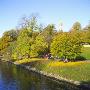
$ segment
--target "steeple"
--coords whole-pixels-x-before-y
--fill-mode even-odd
[[[63,32],[63,25],[62,21],[59,21],[59,32]]]

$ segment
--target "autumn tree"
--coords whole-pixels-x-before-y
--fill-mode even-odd
[[[47,53],[48,47],[48,45],[45,41],[45,40],[44,36],[40,35],[39,34],[36,38],[35,42],[33,42],[35,43],[31,45],[31,55],[34,57],[41,56]]]
[[[21,26],[19,36],[18,36],[16,44],[17,44],[15,50],[14,49],[12,57],[16,59],[18,59],[27,58],[31,56],[30,54],[31,50],[31,45],[34,43],[35,39],[39,33],[39,25],[37,24],[36,17],[34,17],[28,18],[27,17],[23,18],[23,21],[21,22]]]
[[[15,43],[14,42],[16,42],[17,38],[19,32],[16,30],[12,30],[4,32],[4,33],[2,37],[1,39],[0,37],[0,55],[1,53],[4,57],[2,58],[11,59],[12,52],[15,46]],[[12,44],[14,43],[14,45]]]
[[[80,55],[81,51],[81,46],[79,38],[78,38],[74,35],[71,33],[61,33],[63,34],[58,34],[58,35],[54,37],[53,42],[51,44],[51,52],[53,56],[59,56],[57,57],[62,58],[67,59],[65,58],[70,59],[74,59],[78,56]]]
[[[16,59],[21,59],[21,58],[26,56],[27,53],[29,55],[30,53],[29,49],[30,51],[30,42],[33,42],[31,41],[30,40],[30,39],[28,35],[29,32],[26,30],[21,30],[17,39],[15,51],[14,49],[13,53],[12,57],[14,57]]]

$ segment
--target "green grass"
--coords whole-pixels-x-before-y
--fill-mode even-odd
[[[59,75],[59,76],[70,80],[81,81],[81,82],[86,81],[84,82],[90,81],[90,61],[85,61],[71,62],[67,63],[56,61],[51,60],[47,60],[41,59],[41,60],[37,58],[33,58],[35,59],[24,59],[20,61],[17,61],[18,64],[22,64],[29,65],[35,68],[40,71],[44,71],[48,73],[53,73],[51,74]]]
[[[59,62],[48,60],[47,60],[36,58],[32,59],[26,59],[18,61],[16,61],[16,63],[21,64],[26,63],[30,63],[31,65],[33,61],[33,67],[34,67],[39,70],[42,71],[46,71],[44,72],[55,74],[67,79],[81,81],[81,82],[85,81],[86,82],[90,81],[90,61],[86,62],[87,61],[81,61],[85,63],[83,63],[79,62],[82,64],[76,64],[74,65],[70,63],[70,66],[65,63],[62,65],[59,64]],[[89,60],[90,60],[90,47],[86,47],[82,48],[82,56]],[[54,64],[52,64],[53,61]],[[73,61],[72,63],[74,63]]]
[[[80,54],[88,60],[90,60],[90,47],[83,47],[82,50],[82,54]]]
[[[58,66],[52,67],[54,66],[49,66],[50,63],[52,63],[52,61],[37,61],[34,66],[36,69],[50,73],[58,75],[62,77],[70,80],[85,81],[90,81],[90,62],[85,62],[83,60],[84,63],[79,62],[82,64],[76,64],[72,66],[73,65],[67,66],[68,65],[64,66],[66,65],[62,66]]]

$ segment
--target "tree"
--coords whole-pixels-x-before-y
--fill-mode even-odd
[[[4,33],[2,37],[0,40],[1,44],[0,42],[0,49],[3,53],[4,49],[5,49],[11,44],[9,43],[15,40],[13,39],[17,37],[15,36],[14,38],[13,34],[15,33],[12,34],[11,32],[13,31],[8,31],[4,32]]]
[[[31,45],[31,54],[33,57],[40,56],[44,55],[47,51],[48,47],[48,45],[45,41],[45,40],[44,36],[40,35],[39,34],[36,38],[35,42],[33,42],[35,43]]]
[[[41,29],[37,23],[36,17],[34,16],[30,17],[32,18],[27,17],[23,17],[21,23],[20,32],[18,36],[17,40],[16,44],[17,43],[15,50],[12,52],[14,52],[12,56],[13,57],[15,57],[17,59],[27,58],[31,56],[30,54],[31,50],[31,46],[34,42],[36,38],[40,32],[39,29]]]
[[[16,41],[19,34],[20,30],[16,30],[12,29],[9,31],[8,32],[9,37],[10,35],[11,42]]]
[[[1,51],[8,47],[9,46],[9,42],[10,40],[9,36],[5,35],[1,38],[0,43],[0,49]]]
[[[90,24],[88,24],[83,30],[85,36],[83,37],[85,42],[85,43],[90,44]]]
[[[41,33],[42,36],[43,34],[46,44],[47,42],[48,48],[48,52],[47,53],[51,52],[50,51],[50,47],[54,34],[55,36],[55,31],[54,30],[55,28],[53,24],[50,24],[46,27],[45,27]]]
[[[30,31],[28,32],[39,31],[40,29],[40,27],[38,26],[41,26],[37,24],[37,17],[33,15],[34,16],[28,17],[22,17],[21,19],[20,26],[19,24],[20,29],[25,29]]]
[[[11,59],[12,52],[13,50],[13,46],[16,46],[15,45],[14,41],[15,42],[16,42],[18,34],[18,31],[16,30],[9,30],[11,31],[6,31],[3,35],[1,39],[0,37],[0,54],[3,55],[3,58],[9,60]],[[14,45],[12,44],[14,43]]]
[[[71,30],[72,31],[80,31],[81,29],[81,24],[79,22],[75,22],[72,27]]]
[[[51,54],[54,56],[59,56],[57,57],[66,59],[68,58],[69,59],[74,59],[78,56],[80,55],[81,51],[81,46],[79,38],[76,37],[78,36],[76,36],[71,33],[63,33],[61,34],[60,34],[54,37],[53,42],[51,44]]]
[[[25,58],[30,55],[30,46],[33,41],[32,42],[32,38],[29,37],[29,33],[28,30],[21,30],[17,39],[16,45],[17,44],[12,56],[13,57],[16,59],[20,59],[25,57]]]

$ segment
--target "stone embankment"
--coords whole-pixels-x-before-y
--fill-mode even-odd
[[[13,64],[18,65],[30,71],[32,71],[41,75],[43,75],[49,78],[50,78],[55,81],[59,83],[60,81],[64,81],[68,83],[72,83],[71,84],[84,89],[79,89],[82,90],[90,90],[90,85],[86,84],[82,84],[81,82],[72,80],[69,80],[58,75],[50,73],[48,73],[44,71],[40,71],[33,67],[33,68],[30,66],[24,65],[22,64],[20,65],[16,63]]]

